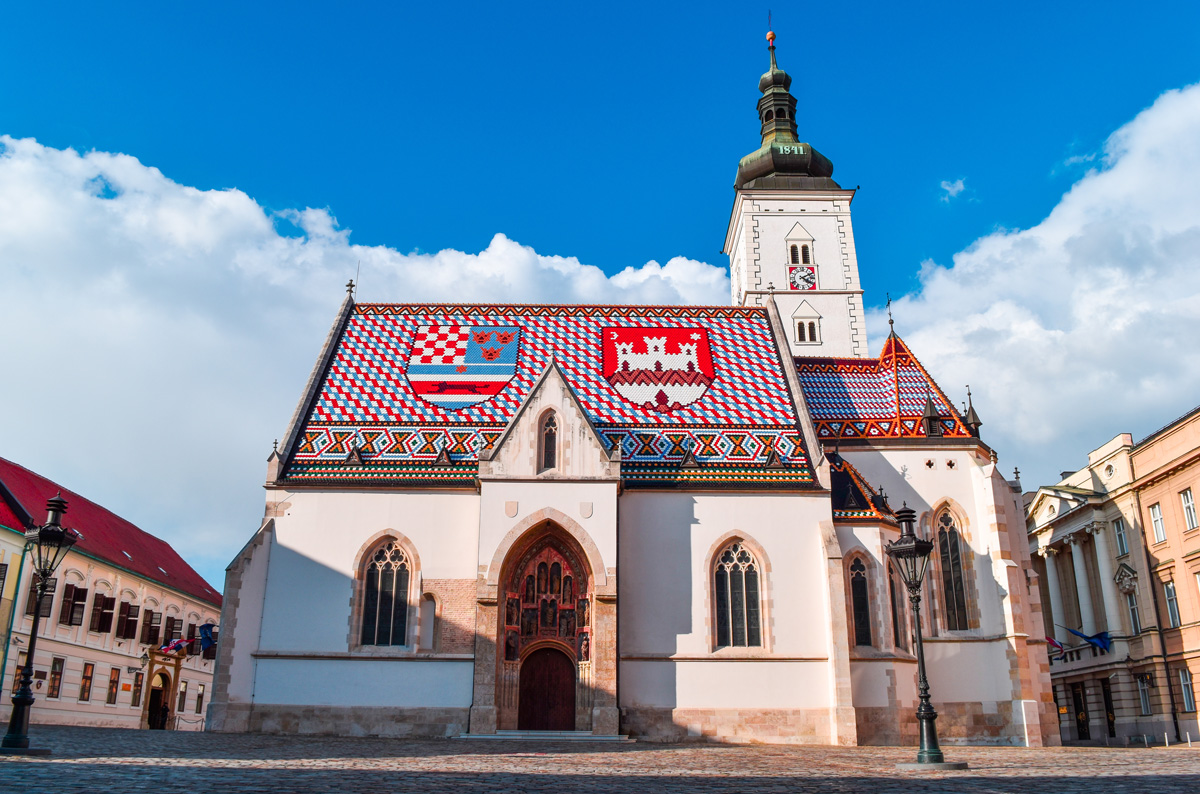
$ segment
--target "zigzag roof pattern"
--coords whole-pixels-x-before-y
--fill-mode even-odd
[[[361,304],[350,307],[288,455],[281,480],[290,483],[471,484],[477,472],[479,451],[494,445],[550,362],[558,366],[602,440],[621,451],[622,478],[627,485],[818,488],[767,311],[756,307],[673,307],[669,306]]]
[[[894,513],[888,504],[883,494],[874,490],[860,472],[835,450],[825,453],[830,464],[831,481],[832,507],[834,522],[848,523],[879,522],[898,526]]]
[[[924,438],[925,430],[922,420],[927,397],[931,397],[940,416],[944,438],[972,437],[959,412],[901,339],[893,333],[885,342],[878,358],[846,358],[796,357],[794,361],[808,408],[819,439]]]

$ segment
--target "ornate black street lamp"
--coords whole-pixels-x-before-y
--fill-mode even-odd
[[[914,527],[916,512],[905,505],[894,513],[902,528],[899,539],[888,544],[886,551],[896,563],[908,592],[913,611],[920,701],[916,711],[920,733],[920,745],[916,764],[901,764],[904,768],[945,769],[966,769],[966,762],[946,762],[938,741],[936,729],[937,712],[932,706],[924,659],[920,613],[921,588],[934,544],[915,535]]]
[[[31,557],[34,575],[37,579],[35,587],[36,596],[25,664],[22,669],[19,689],[12,699],[13,707],[7,733],[0,744],[0,753],[21,754],[49,754],[48,750],[29,750],[28,727],[31,707],[34,700],[32,689],[32,675],[43,600],[46,595],[49,581],[68,552],[82,536],[74,530],[62,527],[61,518],[68,504],[59,494],[47,501],[47,519],[44,525],[28,529],[25,534],[26,551]]]

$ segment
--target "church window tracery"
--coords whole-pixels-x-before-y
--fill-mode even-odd
[[[872,646],[871,617],[868,588],[867,571],[862,559],[858,558],[850,565],[850,574],[852,605],[855,637],[855,645],[862,646]]]
[[[902,595],[898,587],[893,567],[888,566],[888,581],[894,642],[895,647],[908,651],[908,644],[907,633],[905,629],[906,625],[904,617]]]
[[[539,434],[539,472],[550,470],[557,467],[557,420],[553,411],[548,411],[542,421]]]
[[[968,630],[966,603],[965,581],[963,573],[961,538],[953,517],[949,511],[943,510],[938,516],[936,521],[940,562],[942,578],[944,612],[947,630]]]
[[[717,554],[714,569],[714,605],[717,648],[730,647],[758,647],[762,645],[759,563],[740,541],[733,541]]]
[[[402,548],[393,540],[388,540],[367,558],[363,577],[364,581],[363,609],[361,631],[361,644],[365,646],[390,646],[406,644],[408,623],[409,582],[412,566]]]

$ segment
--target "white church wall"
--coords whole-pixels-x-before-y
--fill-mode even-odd
[[[812,684],[827,677],[827,663],[823,661],[782,661],[692,660],[688,661],[623,661],[620,666],[621,704],[630,707],[641,707],[699,709],[827,709],[830,705],[827,688]]]
[[[271,556],[261,649],[277,651],[347,651],[356,559],[369,541],[389,531],[403,535],[416,552],[415,573],[409,589],[418,598],[420,579],[475,579],[479,497],[469,492],[439,493],[391,493],[372,491],[298,491],[279,496],[280,501],[288,503],[276,521],[275,547]]]
[[[255,699],[266,704],[301,704],[318,706],[418,708],[423,707],[445,707],[467,708],[471,705],[473,664],[471,660],[455,661],[333,660],[259,659]]]

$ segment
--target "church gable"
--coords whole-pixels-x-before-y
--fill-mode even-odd
[[[886,341],[878,359],[797,357],[794,361],[808,408],[820,439],[920,438],[927,435],[922,421],[927,399],[931,400],[939,417],[943,437],[968,438],[972,435],[958,411],[901,339],[893,334]]]
[[[558,366],[552,362],[534,386],[528,398],[494,446],[481,450],[479,457],[479,477],[535,477],[547,479],[618,478],[620,470],[620,448],[609,450],[594,429]]]
[[[552,361],[579,409],[606,450],[620,452],[623,484],[656,487],[816,488],[816,482],[766,311],[760,308],[358,304],[349,313],[325,373],[311,395],[309,415],[286,454],[279,483],[374,483],[472,487],[482,450],[496,446]]]

